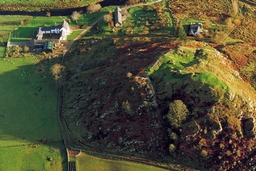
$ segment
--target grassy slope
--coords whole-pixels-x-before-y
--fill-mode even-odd
[[[64,160],[64,153],[57,152],[49,153],[50,149],[49,148],[50,144],[34,146],[28,144],[33,144],[41,140],[49,141],[56,141],[56,143],[51,145],[58,151],[63,148],[62,139],[57,119],[57,90],[48,80],[43,78],[42,76],[35,72],[34,63],[35,61],[33,57],[25,59],[24,58],[14,59],[0,60],[0,83],[1,81],[0,90],[0,110],[1,108],[0,117],[1,115],[0,124],[0,170],[26,170],[30,169],[39,170],[51,170],[48,165],[52,163],[56,170],[62,170],[61,162]],[[52,162],[47,161],[46,155],[53,158]]]
[[[177,78],[176,72],[181,72],[181,71],[186,69],[186,67],[191,66],[192,66],[197,63],[200,63],[197,58],[193,57],[196,50],[195,48],[179,47],[174,53],[170,53],[170,52],[164,55],[158,60],[158,64],[150,68],[148,74],[150,75],[154,74],[156,76],[165,75],[164,77],[164,81],[169,81],[173,79]],[[213,74],[206,71],[202,72],[198,70],[197,73],[193,74],[192,78],[193,80],[209,84],[209,85],[214,86],[220,87],[220,88],[228,90],[226,83],[219,79]],[[192,74],[188,72],[182,77],[182,79],[187,79],[187,73]],[[170,74],[165,74],[168,73]]]
[[[77,157],[77,162],[79,170],[99,171],[111,170],[126,171],[164,171],[165,169],[156,168],[156,167],[139,164],[133,162],[119,161],[104,159],[99,158],[97,157],[91,156],[87,154],[83,153],[81,153],[81,155]]]
[[[214,86],[220,87],[226,91],[230,91],[247,99],[255,99],[256,97],[254,93],[251,93],[254,91],[251,85],[243,80],[239,75],[239,74],[236,70],[232,70],[232,62],[227,60],[227,58],[214,49],[209,47],[203,47],[202,54],[194,58],[194,54],[196,50],[194,46],[196,42],[189,42],[185,47],[181,47],[175,52],[170,54],[168,53],[163,56],[159,61],[158,65],[156,65],[150,68],[148,74],[151,75],[154,73],[154,75],[161,75],[169,71],[170,69],[171,73],[165,76],[165,80],[173,79],[172,73],[179,72],[183,74],[192,74],[192,78],[196,81],[200,81],[208,84]]]

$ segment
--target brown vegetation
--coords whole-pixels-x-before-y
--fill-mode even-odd
[[[87,13],[92,14],[90,13],[94,13],[100,10],[101,9],[101,5],[96,3],[97,4],[92,4],[87,7]]]
[[[253,7],[248,4],[235,0],[231,1],[227,0],[221,1],[208,0],[198,1],[192,0],[184,1],[174,0],[169,3],[170,8],[173,14],[174,18],[181,19],[198,19],[207,21],[206,24],[208,29],[209,24],[207,24],[209,20],[216,24],[224,24],[227,19],[230,20],[227,25],[228,29],[226,32],[227,36],[231,36],[233,38],[239,39],[250,42],[255,42],[254,35],[256,35],[255,24],[256,22]],[[231,20],[227,18],[232,18]],[[220,30],[223,31],[225,30]]]

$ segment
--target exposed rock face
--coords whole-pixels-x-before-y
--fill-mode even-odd
[[[251,138],[255,138],[256,134],[256,131],[255,118],[247,118],[249,119],[244,119],[243,122],[243,131],[246,137]]]

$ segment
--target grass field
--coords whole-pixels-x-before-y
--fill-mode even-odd
[[[14,16],[4,15],[0,15],[0,41],[2,42],[6,42],[12,30],[16,29],[19,25],[21,20],[25,20],[26,18],[30,18],[32,17],[24,16]]]
[[[140,164],[132,162],[121,161],[115,160],[109,160],[96,157],[89,155],[85,153],[81,153],[81,155],[77,157],[77,166],[79,170],[84,171],[82,170],[95,171],[165,171],[165,169],[158,168],[153,166],[143,165],[145,164]]]
[[[0,95],[0,161],[0,171],[21,170],[52,170],[51,167],[56,168],[55,170],[63,170],[62,160],[65,160],[65,153],[60,153],[60,150],[65,148],[64,147],[57,118],[57,89],[52,83],[47,71],[44,73],[38,73],[35,68],[35,57],[31,57],[27,58],[9,58],[5,60],[0,57]],[[53,158],[48,162],[47,157]],[[2,47],[0,50],[5,50]]]

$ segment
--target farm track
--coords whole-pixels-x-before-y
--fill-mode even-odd
[[[71,161],[73,162],[68,162],[68,171],[76,171],[76,165],[75,161]]]

